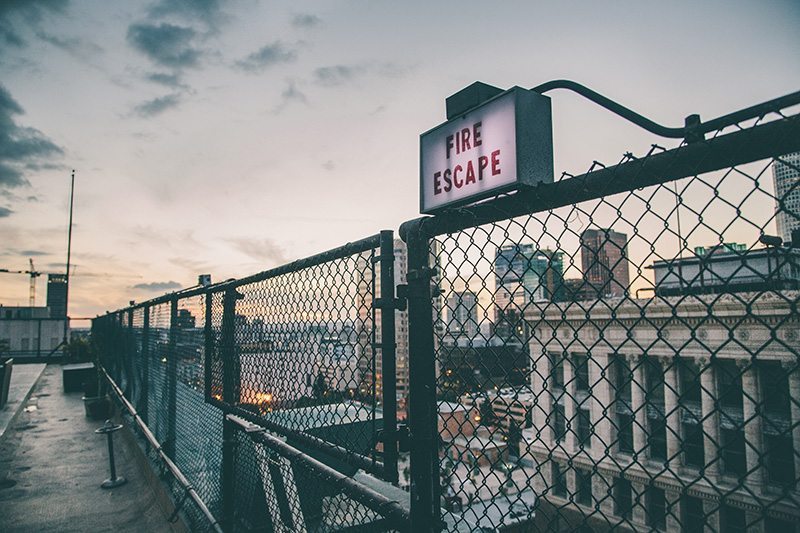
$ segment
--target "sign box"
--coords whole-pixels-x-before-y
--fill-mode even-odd
[[[467,204],[524,186],[553,182],[553,155],[551,106],[549,98],[519,87],[514,87],[420,135],[420,212],[430,215],[445,208]]]

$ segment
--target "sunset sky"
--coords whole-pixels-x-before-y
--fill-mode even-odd
[[[682,126],[684,116],[698,112],[704,120],[800,89],[800,3],[795,1],[615,2],[259,2],[255,0],[159,0],[114,2],[86,0],[12,0],[0,4],[0,268],[26,269],[30,257],[39,271],[63,271],[65,263],[70,171],[76,170],[71,316],[90,316],[195,283],[198,274],[211,273],[215,281],[253,273],[390,228],[418,215],[419,134],[445,120],[444,98],[478,79],[500,87],[531,87],[559,77],[578,81],[668,126]],[[652,142],[674,147],[676,142],[654,137],[566,91],[552,91],[556,172],[581,173],[595,160],[612,164],[626,151],[645,152]],[[0,305],[28,305],[28,278],[1,274]],[[44,304],[45,282],[40,278],[38,304]]]

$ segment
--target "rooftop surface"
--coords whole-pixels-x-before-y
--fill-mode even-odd
[[[2,530],[6,532],[51,531],[140,531],[161,532],[174,531],[136,459],[138,453],[118,431],[114,438],[117,473],[129,479],[127,484],[111,490],[100,489],[100,483],[109,477],[108,451],[105,436],[93,433],[103,423],[85,418],[81,393],[63,393],[60,366],[52,364],[46,367],[19,411],[0,440],[0,507],[2,511]],[[25,365],[14,366],[12,379],[36,373]]]

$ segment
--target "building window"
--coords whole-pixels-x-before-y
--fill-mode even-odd
[[[619,452],[626,453],[633,453],[633,414],[617,414],[617,441]]]
[[[554,404],[554,416],[553,425],[554,435],[556,442],[562,442],[566,432],[566,422],[563,402],[561,400]]]
[[[632,489],[630,481],[623,478],[616,478],[614,484],[614,511],[617,516],[627,519],[631,519],[632,513]]]
[[[565,472],[560,464],[556,462],[552,462],[552,491],[555,496],[565,498],[567,493],[567,488]]]
[[[682,425],[683,437],[684,463],[689,466],[700,468],[704,467],[704,448],[702,424],[699,419],[695,418],[694,415],[688,415],[689,420],[685,421]]]
[[[576,384],[576,390],[579,392],[589,393],[589,378],[588,357],[583,355],[574,355],[573,360]]]
[[[763,362],[759,364],[760,384],[763,403],[764,460],[766,467],[769,481],[773,483],[788,487],[793,487],[795,483],[795,474],[793,456],[793,445],[791,433],[791,417],[788,378],[788,372],[777,362]]]
[[[646,500],[647,524],[651,527],[657,529],[665,529],[666,523],[666,514],[665,495],[664,490],[652,486],[647,489],[645,500]]]
[[[703,504],[701,499],[683,494],[680,501],[681,511],[681,531],[684,533],[703,533],[706,520]]]
[[[22,338],[20,342],[20,350],[25,351],[29,350],[29,345],[30,341],[29,338]]]
[[[764,440],[766,463],[768,473],[769,481],[773,483],[788,487],[794,486],[795,480],[792,439],[792,436],[781,432],[780,434],[764,434]]]
[[[746,469],[745,442],[744,430],[737,428],[728,428],[722,427],[720,432],[721,444],[721,451],[723,462],[723,468],[725,473],[739,476],[744,476]]]
[[[771,517],[766,517],[765,522],[765,533],[782,533],[794,531],[795,527],[793,523],[775,518]]]
[[[617,356],[612,359],[613,363],[613,383],[614,387],[617,439],[618,451],[624,453],[633,453],[633,423],[634,417],[631,406],[632,390],[631,391],[632,374],[627,362],[622,356]]]
[[[664,373],[661,364],[656,360],[647,357],[645,365],[646,385],[645,390],[646,412],[648,423],[648,432],[647,439],[649,444],[650,458],[657,460],[666,460],[666,424],[664,410]]]
[[[734,508],[727,505],[722,505],[720,515],[720,530],[729,533],[743,533],[747,532],[745,510]]]
[[[592,506],[592,479],[591,472],[586,470],[576,469],[576,480],[575,501],[580,504],[587,506]]]
[[[577,412],[577,429],[578,445],[584,448],[591,448],[591,435],[592,431],[591,424],[591,415],[588,407],[580,407]]]

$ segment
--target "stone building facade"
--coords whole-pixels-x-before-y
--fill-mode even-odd
[[[527,315],[532,334],[530,352],[532,358],[531,389],[535,396],[531,428],[521,453],[538,467],[532,481],[539,496],[565,514],[609,517],[606,525],[624,528],[681,531],[732,531],[793,531],[800,518],[797,477],[800,473],[800,317],[796,311],[797,291],[645,299],[609,299],[593,305],[578,302]]]

